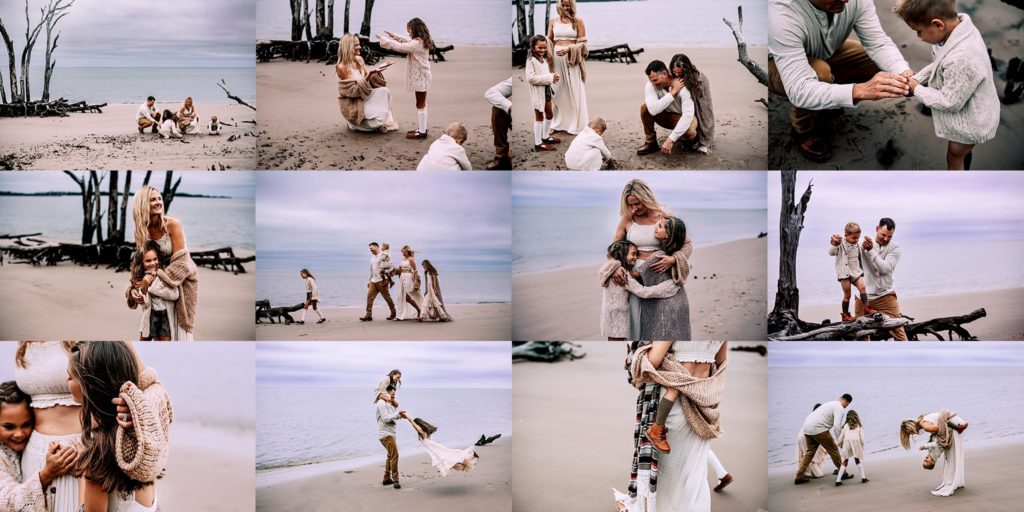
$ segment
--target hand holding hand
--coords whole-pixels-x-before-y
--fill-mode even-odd
[[[870,100],[875,100],[891,98],[896,98],[906,96],[910,91],[909,79],[907,77],[883,71],[876,74],[866,83],[855,84],[853,90],[853,101]]]
[[[864,239],[862,246],[864,250],[866,250],[870,251],[873,247],[873,242],[870,238],[870,237],[865,236]]]
[[[833,246],[839,246],[840,244],[841,239],[840,235],[836,234],[832,234],[830,238],[830,244]]]
[[[659,273],[663,273],[669,270],[673,266],[675,265],[676,261],[675,256],[664,255],[659,258],[657,262],[651,265],[652,270]]]

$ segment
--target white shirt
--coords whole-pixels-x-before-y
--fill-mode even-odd
[[[588,126],[574,138],[565,155],[566,168],[573,170],[600,170],[603,159],[611,157],[611,153],[601,135],[597,134],[593,129]]]
[[[370,265],[370,283],[376,283],[382,281],[382,279],[380,276],[381,271],[380,262],[381,257],[380,254],[371,256]]]
[[[487,101],[495,107],[507,112],[511,108],[512,102],[508,99],[512,97],[513,87],[512,77],[511,77],[493,86],[486,91],[484,97]]]
[[[464,148],[460,145],[450,136],[445,134],[432,143],[427,153],[421,160],[417,168],[418,171],[423,170],[472,170],[472,167]]]
[[[823,404],[808,415],[805,420],[802,432],[806,435],[812,436],[831,430],[834,437],[838,437],[845,419],[846,411],[842,406],[839,401],[830,401]]]
[[[153,109],[144,103],[139,108],[137,111],[137,119],[147,119],[155,123],[157,122],[152,115]]]
[[[397,436],[396,420],[400,417],[398,410],[389,403],[382,400],[378,400],[375,405],[376,411],[376,418],[378,429],[378,438],[382,438],[390,436]]]
[[[893,271],[901,256],[901,249],[898,244],[891,241],[886,246],[881,246],[877,241],[873,241],[873,245],[871,251],[864,251],[861,246],[862,265],[865,277],[865,287],[870,301],[894,292]]]
[[[771,0],[769,6],[769,54],[774,60],[782,80],[787,97],[792,104],[803,109],[818,110],[855,106],[853,99],[853,84],[831,84],[819,81],[807,58],[828,60],[854,31],[870,57],[882,70],[898,74],[910,70],[909,66],[890,37],[882,30],[872,0],[850,0],[843,11],[834,15],[830,27],[827,13],[814,7],[808,0]]]
[[[658,89],[648,81],[645,84],[645,103],[650,114],[655,116],[664,111],[680,114],[680,120],[668,137],[674,142],[684,135],[692,123],[695,113],[695,108],[688,89],[684,87],[677,95],[673,96],[666,89]]]

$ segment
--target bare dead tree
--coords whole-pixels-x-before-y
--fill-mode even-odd
[[[812,184],[809,183],[799,202],[795,202],[795,191],[796,171],[781,171],[782,197],[779,224],[779,275],[774,308],[768,317],[768,333],[784,332],[786,336],[804,331],[799,318],[799,293],[796,274],[796,257],[800,234],[803,228],[803,222],[812,192]]]
[[[351,0],[345,0],[343,32],[346,34],[350,33],[350,6]]]
[[[374,0],[365,0],[364,14],[360,30],[360,34],[368,38],[371,33],[371,21],[372,11],[374,4]]]
[[[326,34],[327,38],[334,38],[334,6],[335,0],[329,0],[328,3],[327,16],[328,20],[327,25],[327,30]]]
[[[102,243],[101,223],[102,213],[100,209],[100,187],[101,179],[96,171],[90,171],[87,175],[79,176],[70,171],[63,171],[76,182],[80,189],[82,197],[83,218],[81,240],[83,244],[90,244],[95,233],[97,243]]]
[[[300,41],[302,38],[302,32],[303,26],[302,21],[303,17],[302,0],[290,0],[291,24],[291,41]]]
[[[102,232],[102,221],[103,213],[101,209],[101,185],[102,179],[97,171],[90,171],[90,180],[92,184],[91,188],[93,191],[93,209],[94,219],[92,223],[95,227],[96,243],[101,244],[104,240]]]
[[[515,0],[516,12],[516,18],[517,30],[519,39],[518,44],[525,44],[529,37],[527,26],[526,12],[523,0]]]
[[[45,16],[46,38],[43,93],[40,99],[44,102],[49,102],[49,88],[51,79],[56,62],[53,58],[53,52],[55,51],[60,34],[59,30],[55,36],[53,36],[54,29],[59,21],[68,14],[68,10],[73,4],[75,0],[67,0],[67,3],[62,3],[66,0],[56,0],[56,3],[52,3],[47,5]]]
[[[108,183],[107,228],[107,236],[108,240],[118,240],[123,241],[124,237],[118,226],[118,222],[119,218],[117,214],[118,210],[119,190],[118,191],[119,179],[119,171],[110,171]],[[125,200],[127,203],[127,196]]]
[[[545,16],[544,33],[546,34],[549,26],[550,26],[551,1],[552,0],[545,0]]]
[[[8,77],[10,82],[11,98],[11,102],[20,102],[20,95],[16,69],[15,52],[13,42],[0,18],[0,36],[2,36],[8,55],[9,73]],[[7,101],[5,93],[3,102],[6,103]]]
[[[535,24],[534,26],[535,18],[534,19],[535,12],[535,0],[529,0],[528,21],[528,33],[531,38],[535,33]]]
[[[768,74],[759,64],[749,57],[746,44],[742,35],[742,27],[743,23],[742,6],[738,6],[738,23],[734,24],[724,17],[723,21],[731,30],[737,43],[738,55],[738,61],[764,86],[768,87]]]
[[[326,17],[326,6],[324,0],[315,0],[314,13],[316,25],[316,37],[321,37],[325,35],[327,22]]]
[[[21,62],[21,88],[23,96],[23,101],[30,101],[31,97],[30,90],[30,64],[33,47],[42,28],[46,19],[45,8],[41,8],[41,18],[35,27],[32,27],[29,15],[28,0],[26,0],[25,8],[26,26],[26,44],[22,51]]]
[[[149,183],[152,174],[152,170],[147,170],[142,183],[141,187],[145,187],[150,184]]]
[[[178,178],[177,181],[173,181],[173,177],[174,171],[166,171],[165,180],[162,196],[165,214],[169,212],[170,205],[175,197],[176,192],[181,182],[181,177]]]
[[[132,178],[132,171],[128,170],[126,174],[122,196],[123,200],[120,206],[120,222],[121,230],[119,242],[124,242],[126,234],[125,230],[127,225],[126,222],[126,215],[129,202],[131,182]]]

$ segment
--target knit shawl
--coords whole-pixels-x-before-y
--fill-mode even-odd
[[[585,40],[566,46],[559,48],[568,50],[566,57],[566,62],[569,67],[576,66],[580,66],[581,81],[585,83],[587,78],[586,60],[589,54],[589,49]],[[563,81],[566,79],[563,76]]]
[[[379,74],[373,74],[369,80],[366,78],[338,80],[338,103],[342,117],[354,125],[361,125],[365,119],[364,105],[373,88],[386,87],[386,80]]]
[[[957,415],[957,413],[946,409],[941,409],[938,414],[938,431],[934,434],[935,440],[940,447],[945,450],[949,448],[952,442],[953,436],[953,430],[949,425],[950,420]]]
[[[719,405],[724,395],[724,376],[728,362],[714,368],[710,376],[706,379],[694,378],[672,354],[667,354],[660,366],[655,368],[646,356],[654,345],[646,342],[635,349],[630,367],[630,375],[636,387],[650,383],[655,383],[665,387],[676,388],[680,390],[680,401],[687,421],[696,434],[703,439],[712,439],[721,437]]]

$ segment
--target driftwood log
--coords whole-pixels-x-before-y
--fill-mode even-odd
[[[233,100],[255,111],[256,107],[246,102],[239,97],[231,93],[226,87],[226,83],[223,78],[217,84],[225,93],[228,98]],[[225,124],[224,122],[220,124]]]
[[[582,347],[580,345],[562,341],[531,341],[529,342],[514,342],[512,352],[512,356],[513,362],[518,361],[556,362],[568,357],[570,361],[585,357],[586,353],[577,353],[574,349]]]
[[[18,247],[6,246],[0,250],[12,257],[12,262],[29,264],[36,266],[44,264],[52,267],[66,260],[79,265],[105,265],[109,268],[114,268],[117,272],[129,270],[136,247],[132,243],[109,242],[98,244],[71,244],[67,243],[51,244],[41,240],[26,237],[40,235],[36,233],[29,235],[2,235],[0,239],[13,239]],[[209,251],[191,252],[192,259],[197,265],[231,272],[235,274],[246,273],[243,264],[256,260],[254,255],[243,258],[235,256],[233,248],[228,247]],[[24,243],[23,238],[32,242]]]
[[[984,308],[979,308],[966,315],[938,318],[907,325],[905,329],[908,339],[914,341],[919,340],[924,336],[934,336],[938,341],[954,340],[954,334],[961,340],[978,340],[973,336],[961,325],[988,316]],[[945,339],[940,333],[942,331],[946,331],[947,335]]]
[[[782,341],[809,340],[855,340],[870,337],[900,327],[906,327],[911,321],[907,318],[893,318],[878,312],[871,315],[864,316],[848,322],[843,322],[834,324],[826,323],[804,332],[786,336],[769,336],[771,340]]]
[[[475,444],[475,446],[482,446],[493,443],[493,442],[501,437],[501,433],[493,436],[487,436],[484,434],[482,434],[479,440]]]
[[[288,325],[295,323],[295,319],[289,314],[303,308],[305,304],[301,303],[292,306],[280,307],[271,307],[268,298],[260,301],[256,301],[255,321],[258,324],[265,320],[272,324],[281,323]]]
[[[0,104],[0,117],[65,117],[74,112],[83,112],[102,113],[102,108],[107,106],[107,103],[89,105],[86,101],[70,102],[63,98],[48,102],[38,101],[19,103],[6,103]]]
[[[630,64],[638,63],[636,56],[645,51],[642,47],[636,50],[631,49],[628,44],[620,44],[610,47],[590,50],[587,59],[588,60],[614,62]]]
[[[738,61],[764,86],[768,87],[768,73],[756,62],[750,58],[745,41],[742,34],[743,17],[742,12],[742,6],[738,6],[738,23],[735,24],[724,17],[723,22],[730,28],[737,43],[738,57]]]
[[[268,62],[276,58],[295,61],[316,61],[331,65],[336,64],[339,38],[315,38],[310,41],[288,41],[280,40],[258,41],[256,48],[257,62]],[[405,55],[382,47],[379,42],[371,41],[363,36],[359,36],[362,56],[367,65],[374,65],[386,56],[405,57]],[[446,62],[445,53],[454,50],[453,44],[441,47],[435,47],[431,52],[431,58],[433,62]]]
[[[767,356],[767,347],[764,345],[757,345],[755,346],[736,346],[730,347],[730,351],[736,351],[751,352],[756,353],[762,356]]]
[[[199,266],[205,266],[217,270],[224,270],[235,274],[246,273],[243,263],[253,262],[257,256],[253,255],[243,258],[236,257],[231,247],[222,248],[208,251],[194,252],[190,254],[194,262]]]

